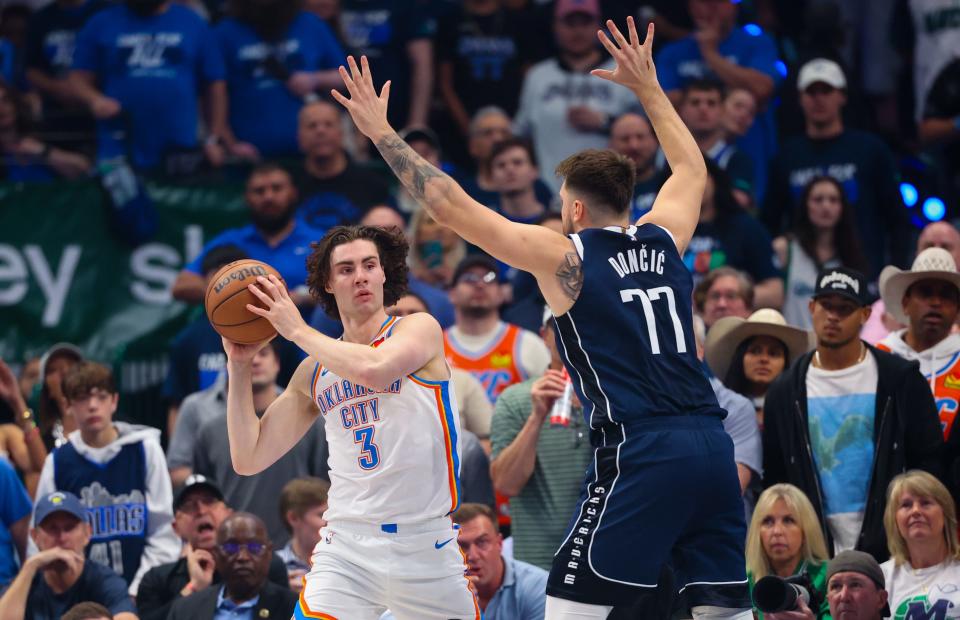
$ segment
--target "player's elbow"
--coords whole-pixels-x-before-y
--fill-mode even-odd
[[[262,470],[256,467],[252,459],[243,458],[240,454],[232,454],[231,457],[233,468],[236,474],[242,476],[251,476],[258,473]]]

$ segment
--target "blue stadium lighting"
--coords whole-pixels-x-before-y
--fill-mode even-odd
[[[932,222],[943,220],[946,210],[943,200],[937,197],[929,197],[924,202],[922,208],[925,217]]]
[[[750,23],[743,26],[743,30],[747,32],[750,36],[759,36],[763,33],[761,27],[754,23]]]
[[[784,62],[778,59],[775,64],[776,69],[782,77],[786,77],[788,72],[788,68]]]
[[[900,192],[903,200],[906,207],[911,208],[915,206],[918,200],[918,192],[915,186],[905,182],[900,184]]]

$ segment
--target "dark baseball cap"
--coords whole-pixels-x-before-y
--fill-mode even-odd
[[[174,511],[179,510],[189,493],[195,490],[204,489],[210,492],[214,497],[220,501],[224,501],[224,495],[216,484],[211,480],[200,474],[191,474],[184,482],[175,496],[173,505]]]
[[[452,284],[456,285],[465,272],[474,268],[483,268],[496,274],[496,282],[502,282],[500,275],[499,265],[493,258],[485,254],[470,254],[462,260],[457,266],[453,275]]]
[[[818,273],[815,290],[813,295],[814,299],[828,295],[838,295],[853,301],[862,307],[871,304],[871,296],[868,290],[868,282],[864,275],[857,270],[841,267],[823,269]]]
[[[35,516],[35,524],[40,525],[49,516],[60,511],[74,516],[81,521],[84,521],[86,517],[86,509],[77,496],[69,492],[61,491],[56,491],[47,495],[39,500],[36,505]]]

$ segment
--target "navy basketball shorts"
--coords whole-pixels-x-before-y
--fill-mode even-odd
[[[690,606],[707,605],[735,608],[750,608],[745,569],[744,542],[746,534],[743,508],[732,443],[719,418],[712,416],[675,416],[650,419],[628,425],[608,424],[594,434],[595,458],[587,472],[584,489],[567,537],[554,557],[546,594],[590,605],[628,605],[655,591],[662,567],[672,567],[675,584]]]

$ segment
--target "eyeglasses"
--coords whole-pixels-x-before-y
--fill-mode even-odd
[[[228,542],[222,543],[219,547],[224,554],[228,556],[234,556],[239,554],[244,547],[251,556],[258,556],[262,554],[266,548],[266,544],[260,542],[252,541],[247,543]]]
[[[188,514],[195,515],[201,507],[210,508],[220,501],[216,498],[211,496],[202,496],[184,500],[176,510]]]
[[[481,284],[479,283],[490,284],[497,280],[497,275],[495,271],[490,271],[484,274],[473,272],[464,273],[459,279],[457,283]]]

